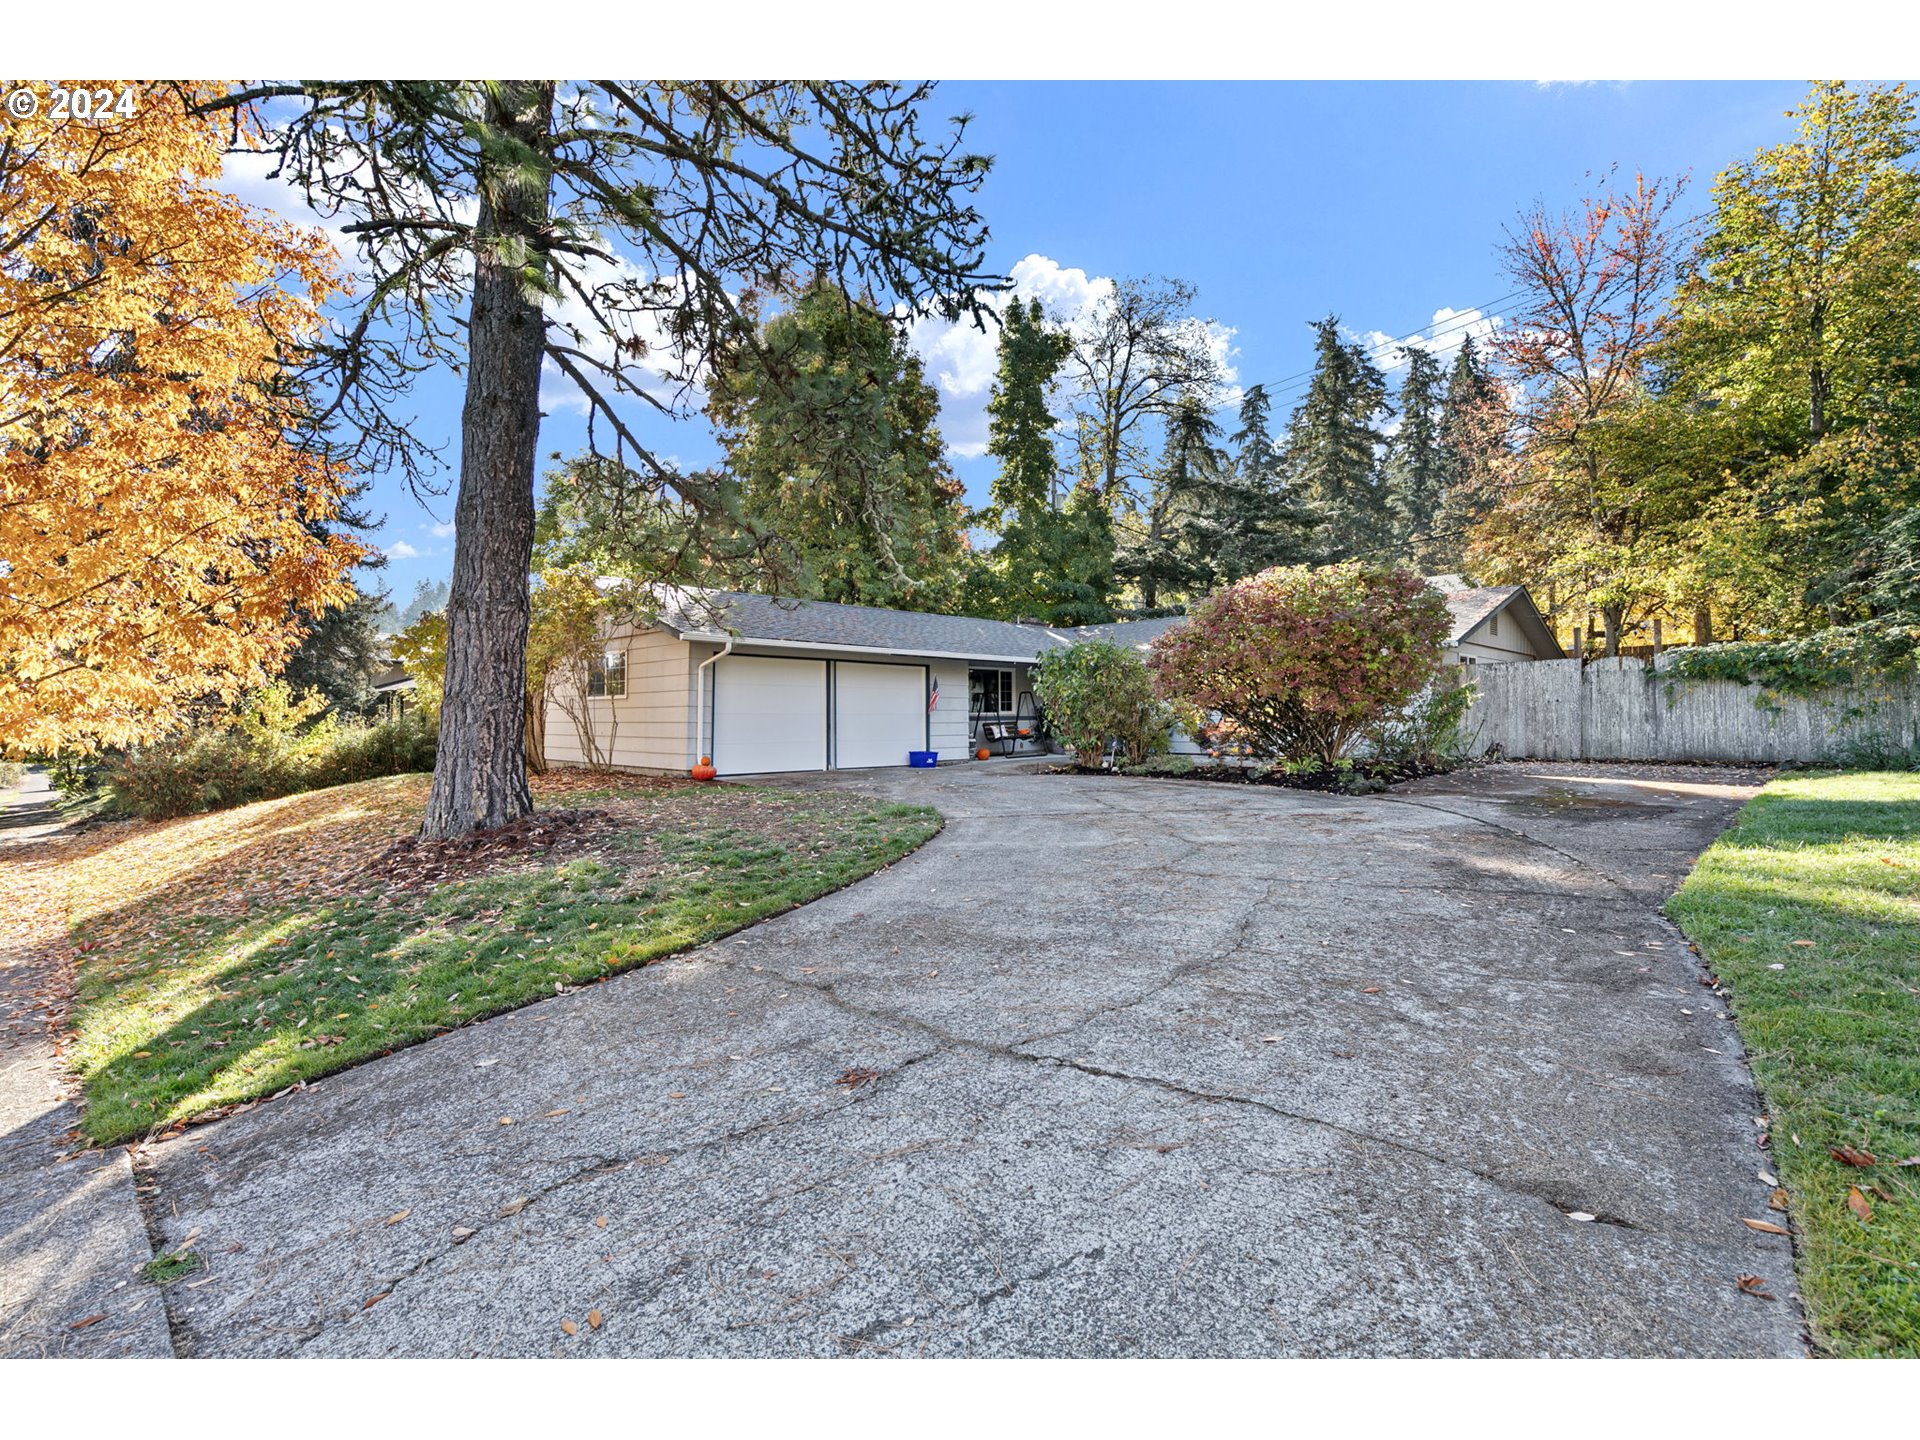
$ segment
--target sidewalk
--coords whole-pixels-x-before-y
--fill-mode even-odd
[[[56,1046],[68,993],[62,972],[67,937],[56,874],[67,847],[85,843],[65,828],[43,774],[30,772],[20,787],[0,795],[0,1356],[172,1356],[162,1295],[138,1276],[152,1253],[136,1197],[126,1148],[74,1152],[78,1108]]]

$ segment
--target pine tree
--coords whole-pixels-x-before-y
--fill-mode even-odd
[[[1384,439],[1378,424],[1389,412],[1385,379],[1361,346],[1342,340],[1337,317],[1330,316],[1316,323],[1316,363],[1307,393],[1291,417],[1286,452],[1289,480],[1312,505],[1322,529],[1322,546],[1325,559],[1378,558],[1391,550],[1391,520],[1379,480],[1377,456]]]
[[[1235,454],[1220,483],[1220,537],[1214,564],[1216,583],[1229,583],[1269,568],[1304,563],[1312,557],[1311,518],[1306,507],[1292,498],[1287,485],[1284,454],[1271,435],[1271,400],[1264,386],[1255,384],[1244,392],[1238,414],[1239,428],[1229,439]]]
[[[1058,503],[1059,471],[1053,435],[1058,420],[1049,408],[1049,388],[1074,347],[1071,337],[1046,325],[1041,302],[1013,300],[1004,317],[1000,339],[998,376],[989,402],[989,453],[999,458],[1002,468],[991,484],[991,503],[975,519],[998,535],[998,543],[979,558],[968,596],[973,609],[1004,618],[1033,618],[1056,624],[1094,623],[1110,618],[1109,600],[1113,589],[1113,539],[1108,509],[1091,486],[1075,487],[1064,508]]]
[[[963,556],[963,488],[950,472],[936,425],[939,398],[899,329],[873,306],[849,296],[830,281],[818,280],[793,297],[790,307],[763,325],[759,345],[733,350],[716,369],[708,406],[753,526],[778,536],[796,574],[790,589],[804,598],[922,610],[942,610],[955,602]]]
[[[1489,490],[1494,457],[1502,447],[1504,431],[1500,422],[1499,389],[1481,361],[1473,337],[1465,336],[1451,365],[1440,410],[1439,441],[1445,459],[1445,488],[1426,543],[1416,553],[1416,561],[1427,573],[1458,572],[1464,563],[1465,533],[1481,518],[1491,501]]]
[[[1392,520],[1394,557],[1424,565],[1426,552],[1431,549],[1438,513],[1450,479],[1449,458],[1441,436],[1442,383],[1439,362],[1424,348],[1403,349],[1408,369],[1397,398],[1401,424],[1388,443],[1382,476]]]
[[[1221,492],[1227,461],[1219,446],[1220,430],[1199,395],[1183,395],[1168,418],[1164,453],[1152,476],[1152,487],[1145,506],[1129,515],[1131,525],[1116,561],[1116,574],[1137,586],[1143,606],[1153,610],[1172,598],[1189,599],[1203,595],[1212,587],[1223,528]]]

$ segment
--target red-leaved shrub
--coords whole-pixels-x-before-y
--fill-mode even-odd
[[[1197,607],[1187,621],[1153,643],[1149,661],[1159,696],[1190,711],[1219,713],[1263,755],[1286,760],[1310,759],[1332,766],[1367,729],[1413,697],[1437,671],[1450,625],[1443,598],[1414,573],[1349,561],[1327,567],[1272,569],[1220,590]]]

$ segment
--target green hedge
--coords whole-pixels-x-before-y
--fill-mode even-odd
[[[432,769],[435,755],[435,732],[417,711],[376,723],[339,722],[327,717],[300,734],[262,733],[242,727],[188,732],[111,758],[99,778],[114,809],[148,818],[169,817],[220,809],[304,791],[390,775]]]

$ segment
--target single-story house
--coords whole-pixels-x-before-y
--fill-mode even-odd
[[[705,754],[721,775],[903,766],[912,751],[934,752],[942,763],[968,758],[983,746],[995,754],[1039,753],[1041,728],[1030,677],[1046,651],[1097,639],[1144,650],[1182,616],[1066,628],[728,592],[672,597],[656,621],[614,625],[582,695],[562,685],[549,702],[544,741],[549,762],[605,764],[658,773],[683,773]],[[1462,661],[1558,657],[1560,651],[1522,587],[1448,593],[1455,622],[1447,657]]]
[[[1472,587],[1456,574],[1429,577],[1428,583],[1443,593],[1452,623],[1444,652],[1446,660],[1466,665],[1567,658],[1563,649],[1524,586]]]
[[[1098,637],[1144,646],[1176,620],[1128,622],[1075,629],[726,592],[669,602],[656,622],[614,626],[583,698],[563,691],[550,704],[546,724],[546,756],[555,763],[599,762],[643,770],[680,773],[706,754],[722,775],[901,766],[911,751],[933,751],[942,762],[966,758],[983,745],[996,753],[1039,753],[1039,713],[1031,688],[1032,669],[1043,652]]]

